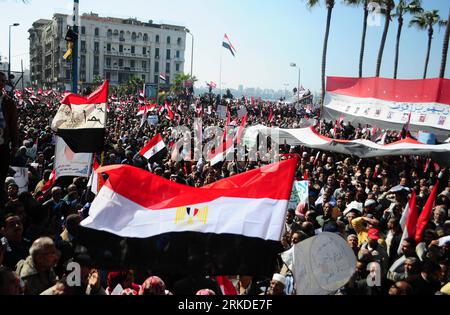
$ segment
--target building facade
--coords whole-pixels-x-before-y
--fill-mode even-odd
[[[155,24],[151,21],[147,22],[142,22],[135,19],[123,19],[107,17],[100,17],[95,13],[85,14],[80,17],[78,44],[79,66],[78,75],[80,85],[88,85],[98,80],[108,79],[112,85],[124,83],[131,77],[136,76],[143,79],[147,83],[157,83],[160,72],[166,75],[166,83],[172,83],[176,73],[183,72],[185,60],[186,27],[163,24]],[[68,87],[71,82],[71,62],[62,59],[67,50],[66,36],[68,16],[61,14],[55,14],[51,20],[39,20],[35,22],[30,30],[30,61],[31,81],[34,86],[59,87],[63,86]]]

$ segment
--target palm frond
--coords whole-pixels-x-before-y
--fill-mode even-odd
[[[320,4],[320,1],[318,0],[306,0],[306,6],[310,9],[314,8],[315,7]]]

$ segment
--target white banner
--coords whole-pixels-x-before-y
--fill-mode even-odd
[[[15,172],[14,177],[14,179],[19,189],[19,193],[26,192],[28,191],[28,168],[26,167],[20,167],[12,166]]]
[[[92,161],[92,153],[74,153],[64,141],[61,137],[57,137],[56,143],[55,154],[55,162],[56,178],[64,176],[74,176],[79,177],[88,176],[88,172]]]
[[[147,117],[148,124],[151,125],[157,125],[158,123],[158,115],[151,115]]]
[[[219,119],[226,119],[227,111],[227,107],[223,105],[218,105],[217,110],[217,114]]]
[[[345,240],[337,234],[327,232],[323,232],[318,235],[294,245],[293,256],[293,272],[296,285],[296,291],[297,295],[326,295],[331,294],[346,284],[350,278],[354,273],[356,265],[356,259],[355,255]]]
[[[387,101],[376,99],[364,98],[360,98],[332,93],[326,93],[324,107],[344,114],[345,115],[356,116],[361,123],[367,122],[368,119],[385,121],[391,124],[398,124],[398,128],[407,123],[410,112],[411,116],[410,124],[421,127],[426,130],[428,126],[443,129],[450,130],[450,118],[448,118],[450,111],[450,105],[435,103],[404,103]],[[345,116],[346,120],[354,121],[352,119]]]
[[[289,201],[288,208],[296,209],[297,205],[302,202],[306,204],[307,202],[308,204],[309,188],[309,181],[294,181],[290,199]]]

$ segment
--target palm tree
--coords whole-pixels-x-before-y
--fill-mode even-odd
[[[409,26],[414,26],[421,30],[428,30],[428,40],[427,53],[425,61],[425,66],[423,78],[425,79],[427,75],[428,66],[431,49],[432,42],[434,31],[434,25],[439,23],[442,24],[442,22],[438,13],[438,10],[431,10],[433,11],[428,11],[420,13],[415,15],[413,19],[410,21]]]
[[[328,41],[330,27],[331,21],[332,12],[335,4],[335,0],[324,0],[327,10],[327,16],[326,29],[324,39],[322,58],[322,101],[321,99],[322,105],[323,105],[325,93],[325,82],[326,64],[326,60]],[[318,5],[321,1],[317,0],[306,0],[306,3],[308,8],[312,8]]]
[[[449,44],[450,32],[450,9],[449,12],[449,16],[447,20],[443,20],[441,24],[446,24],[446,31],[444,36],[444,40],[442,54],[442,58],[440,70],[440,78],[444,78],[445,74],[447,58]]]
[[[361,79],[362,75],[363,67],[363,63],[365,48],[365,43],[367,28],[367,23],[369,12],[368,8],[369,0],[344,0],[344,3],[350,6],[363,6],[364,15],[363,16],[363,29],[361,41],[360,57],[359,62],[359,76]]]
[[[380,77],[380,73],[383,55],[385,46],[390,23],[391,19],[391,13],[393,9],[395,6],[395,4],[393,0],[374,0],[376,1],[371,1],[377,3],[381,6],[381,12],[385,17],[385,21],[383,33],[381,41],[378,55],[377,59],[376,72],[376,77]]]
[[[173,86],[172,84],[171,89],[171,90],[174,94],[179,95],[177,94],[182,94],[185,89],[184,84],[184,82],[188,81],[192,81],[192,86],[197,80],[197,79],[194,75],[192,78],[190,74],[185,74],[180,72],[175,75]]]
[[[404,19],[404,15],[408,13],[411,14],[415,14],[422,13],[423,9],[421,6],[421,0],[399,0],[399,1],[395,8],[395,13],[391,17],[396,17],[398,21],[398,28],[396,42],[395,54],[394,73],[394,79],[397,79],[398,70],[399,56],[400,39],[402,31]]]

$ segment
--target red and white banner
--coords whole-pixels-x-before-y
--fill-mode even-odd
[[[361,158],[369,158],[383,156],[416,155],[430,157],[433,161],[437,161],[441,165],[450,166],[450,143],[435,145],[425,144],[409,137],[389,144],[379,144],[365,139],[349,140],[345,140],[335,139],[324,136],[319,133],[312,127],[293,129],[270,128],[262,125],[257,125],[246,129],[246,132],[244,137],[245,143],[250,143],[254,142],[259,133],[267,136],[271,136],[272,140],[280,144],[287,144],[293,146],[301,145],[312,148],[322,150],[357,156]]]
[[[330,120],[337,120],[342,113],[346,121],[350,121],[353,123],[370,124],[378,128],[400,130],[409,121],[410,131],[428,131],[437,135],[439,139],[448,137],[450,126],[450,79],[400,80],[381,78],[360,78],[328,77],[326,92],[323,109],[323,118]]]

